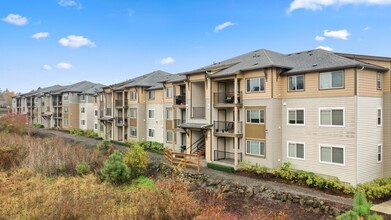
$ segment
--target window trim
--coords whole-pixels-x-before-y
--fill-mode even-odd
[[[166,142],[169,143],[173,143],[174,141],[174,132],[170,131],[166,131]],[[172,135],[172,139],[170,142],[167,137],[168,137],[168,133],[171,133]]]
[[[99,114],[98,110],[95,109],[94,112],[94,117],[97,117]]]
[[[246,117],[246,124],[265,124],[265,109],[246,109],[246,113],[245,111]],[[255,111],[253,110],[258,111],[259,111],[259,123],[248,122],[247,113],[249,111]],[[261,121],[260,114],[261,116],[260,112],[263,111],[264,113],[263,112],[263,117],[264,121],[262,123]]]
[[[345,146],[341,146],[325,144],[319,144],[318,151],[319,149],[319,163],[332,165],[341,166],[345,166],[346,164],[346,155]],[[342,148],[343,150],[343,164],[331,162],[322,161],[321,158],[321,147],[330,147],[332,150],[333,146],[335,148]],[[332,151],[331,153],[331,160],[332,158]]]
[[[383,123],[382,124],[383,120],[383,112],[381,107],[378,107],[376,113],[376,121],[377,127],[382,127]],[[378,123],[379,121],[379,109],[380,111],[380,124]]]
[[[155,128],[148,128],[148,136],[150,138],[154,138],[155,136]],[[154,136],[150,136],[150,131],[149,133],[150,130],[154,130],[153,131]]]
[[[81,107],[80,110],[80,112],[84,114],[86,111],[85,107]],[[84,110],[84,111],[83,112],[83,110]]]
[[[86,124],[86,120],[85,119],[81,119],[80,124],[83,126],[87,125]],[[83,123],[84,120],[84,125]]]
[[[173,109],[171,108],[166,108],[165,117],[166,120],[173,120]],[[171,118],[168,118],[168,112],[171,111]]]
[[[267,159],[266,158],[266,140],[262,139],[245,139],[245,155],[253,156],[263,158]],[[256,141],[261,143],[262,141],[264,144],[264,155],[258,154],[260,155],[248,153],[247,151],[248,147],[248,142],[250,141]],[[261,150],[260,148],[260,152],[261,154]],[[259,145],[260,147],[262,146],[260,145]]]
[[[303,74],[298,75],[288,76],[287,85],[287,91],[290,92],[300,92],[305,91],[305,75]],[[299,76],[302,76],[303,78],[303,89],[290,90],[289,85],[289,78],[294,77],[295,77],[295,78]],[[297,78],[296,80],[296,89],[297,87]]]
[[[302,160],[304,161],[306,157],[305,148],[306,150],[305,143],[305,142],[289,141],[287,141],[287,158],[292,159],[298,160]],[[289,144],[295,144],[296,146],[296,153],[297,151],[297,144],[302,144],[303,146],[303,158],[295,157],[290,157],[289,154]],[[297,154],[296,155],[297,157]]]
[[[381,72],[377,72],[376,79],[376,86],[377,90],[382,90],[383,84],[382,74]],[[379,81],[380,83],[380,88],[379,85]]]
[[[80,95],[80,96],[79,100],[84,102],[85,100],[86,102],[86,98],[85,95]],[[82,98],[83,96],[83,100]]]
[[[318,121],[319,127],[345,127],[346,116],[345,115],[345,108],[343,107],[320,107],[318,111]],[[343,112],[343,125],[322,125],[321,122],[321,110],[342,110]],[[331,122],[332,120],[332,113],[331,115]]]
[[[305,119],[306,121],[305,112],[305,108],[287,108],[287,125],[298,126],[305,126]],[[297,121],[297,110],[303,110],[303,124],[293,124],[289,123],[289,111],[291,110],[295,110],[296,116],[296,123]]]
[[[166,87],[166,98],[172,98],[173,96],[173,87]]]
[[[156,119],[155,118],[155,109],[148,109],[148,119]],[[151,118],[149,112],[152,111],[153,111],[153,117]],[[136,117],[137,117],[137,116],[136,115]]]
[[[333,70],[335,71],[319,72],[318,77],[319,84],[318,87],[319,85],[319,90],[327,90],[340,89],[344,89],[345,87],[345,71],[343,70]],[[334,72],[338,72],[341,71],[343,76],[343,82],[341,87],[332,87],[332,73]],[[329,88],[321,88],[321,74],[325,74],[326,73],[330,73],[331,75],[331,87]]]
[[[68,94],[64,94],[62,100],[65,101],[69,101],[69,99]]]
[[[137,127],[130,127],[129,131],[130,133],[130,137],[137,137]],[[136,130],[135,131],[136,135],[132,135],[132,128]]]
[[[148,90],[148,100],[155,100],[155,91],[154,90],[150,90],[149,92]],[[150,97],[150,94],[153,94],[153,97]]]
[[[137,108],[130,108],[129,111],[129,118],[134,119],[138,118],[137,117]],[[135,115],[133,118],[131,113],[132,112],[133,109],[135,111]]]
[[[383,149],[382,144],[378,144],[376,150],[377,163],[382,163],[383,159]],[[379,146],[380,148],[380,161],[379,158]]]
[[[250,93],[248,94],[255,93],[265,93],[266,89],[266,83],[265,83],[266,81],[264,76],[260,76],[260,77],[256,77],[246,78],[245,81],[246,93]],[[247,81],[252,79],[259,79],[260,83],[260,91],[248,91],[247,88]],[[263,79],[263,90],[261,90],[261,78]]]
[[[130,100],[134,101],[137,100],[137,91],[130,91],[130,98],[129,96]],[[132,95],[134,93],[135,95],[134,100],[132,96]]]

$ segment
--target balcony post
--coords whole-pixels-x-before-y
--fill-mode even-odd
[[[125,90],[123,90],[122,93],[122,108],[123,106],[122,110],[123,108],[122,113],[122,124],[123,122],[122,131],[122,139],[125,143],[125,127],[126,129],[125,122],[125,107],[124,109],[125,103]]]
[[[234,121],[234,133],[237,134],[238,132],[238,114],[237,99],[238,94],[237,89],[238,91],[238,84],[237,86],[238,81],[235,75],[234,84]],[[235,169],[238,165],[238,137],[235,136],[234,139],[234,161]]]

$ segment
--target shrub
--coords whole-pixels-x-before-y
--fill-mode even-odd
[[[371,214],[370,211],[372,204],[367,201],[365,193],[359,191],[355,193],[354,197],[353,206],[353,210],[351,210],[339,216],[337,216],[337,220],[349,220],[364,219],[379,220],[383,219],[382,217],[376,214]]]
[[[236,170],[232,167],[214,163],[207,163],[207,166],[208,168],[220,171],[228,173],[234,173],[235,171]]]
[[[44,125],[38,124],[33,124],[32,126],[35,128],[44,128]]]
[[[133,150],[129,149],[125,156],[124,160],[126,165],[130,168],[131,178],[136,178],[142,175],[146,172],[148,164],[148,158],[147,154],[144,150],[140,145],[136,144]]]
[[[159,152],[162,152],[164,148],[164,145],[161,143],[153,141],[144,141],[146,142],[141,142],[140,144],[144,149],[145,150],[151,150]]]
[[[88,129],[84,131],[84,136],[92,138],[94,138],[98,137],[98,134],[91,129]]]
[[[90,167],[88,163],[82,162],[84,163],[81,163],[76,166],[76,170],[77,174],[81,176],[86,175],[90,173]]]
[[[152,180],[144,176],[139,176],[138,178],[134,180],[133,185],[137,188],[146,188],[151,189],[155,187],[155,185]]]
[[[27,133],[28,126],[27,121],[28,123],[28,119],[27,116],[23,115],[13,114],[6,114],[0,117],[0,132],[6,133],[10,133],[25,134]]]
[[[368,198],[371,199],[378,199],[387,197],[391,195],[391,177],[387,177],[389,178],[382,178],[376,179],[370,182],[362,184],[357,185],[357,190],[365,192]]]
[[[84,135],[84,131],[80,129],[71,129],[69,130],[70,134],[73,134],[79,136],[83,136]]]
[[[102,171],[102,179],[113,184],[120,184],[124,183],[130,179],[130,173],[129,169],[126,165],[123,158],[123,154],[119,151],[115,151],[105,162],[104,167]]]
[[[107,139],[102,140],[98,145],[97,143],[97,147],[98,151],[107,151],[109,147],[110,141]]]

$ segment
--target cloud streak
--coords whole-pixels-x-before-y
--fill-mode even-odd
[[[83,47],[81,46],[86,46],[95,47],[96,46],[94,42],[93,42],[87,38],[83,37],[84,36],[69,35],[68,37],[64,38],[62,38],[58,41],[60,45],[67,47],[76,48]]]
[[[168,57],[164,58],[158,61],[159,64],[163,65],[167,65],[171,64],[175,62],[175,59],[171,57]]]
[[[42,67],[43,70],[48,71],[52,70],[52,67],[50,65],[46,64],[45,63]]]
[[[228,22],[224,22],[224,23],[219,25],[215,27],[214,32],[218,32],[230,26],[236,25],[236,24],[229,21]]]
[[[27,18],[22,16],[18,14],[9,14],[8,16],[2,19],[5,22],[19,26],[22,26],[27,24],[28,23],[28,19]]]
[[[289,9],[286,11],[289,13],[295,10],[302,9],[310,10],[314,11],[317,10],[321,10],[326,7],[335,6],[339,7],[345,5],[350,5],[348,4],[355,5],[387,5],[391,4],[391,0],[294,0],[290,5]]]
[[[347,40],[350,35],[350,33],[345,29],[340,30],[334,31],[324,30],[324,36],[338,39]]]
[[[37,32],[39,33],[34,33],[36,34],[32,35],[32,38],[37,39],[47,38],[49,35],[49,33],[47,32]]]
[[[58,63],[56,66],[58,69],[62,69],[67,70],[72,68],[73,66],[71,64],[63,62]]]
[[[59,3],[58,4],[62,7],[76,7],[76,9],[80,10],[82,7],[83,6],[79,3],[73,0],[61,0],[57,2]]]

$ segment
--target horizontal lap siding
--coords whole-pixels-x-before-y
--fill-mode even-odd
[[[384,93],[383,108],[383,162],[384,170],[383,168],[384,176],[390,177],[391,175],[391,92],[386,92],[388,93]]]

